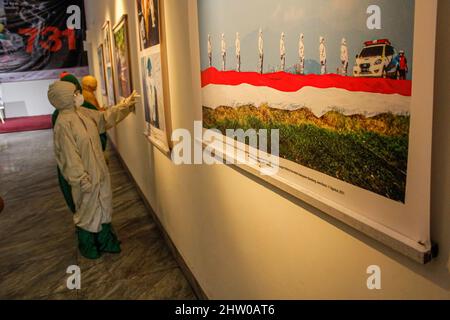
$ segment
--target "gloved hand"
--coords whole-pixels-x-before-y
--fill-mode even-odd
[[[81,183],[81,191],[84,193],[88,193],[92,192],[93,188],[90,178],[87,174],[81,179],[80,185]]]
[[[138,91],[134,90],[129,97],[125,98],[122,103],[125,105],[129,107],[134,106],[137,102],[137,100],[135,99],[142,97],[136,92]]]

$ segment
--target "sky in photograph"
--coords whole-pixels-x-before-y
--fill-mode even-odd
[[[208,34],[211,34],[213,49],[213,66],[221,70],[221,33],[225,34],[227,46],[227,69],[236,69],[235,46],[236,32],[240,32],[242,71],[257,71],[258,61],[258,35],[260,27],[264,32],[265,72],[276,70],[280,64],[279,53],[280,36],[283,31],[286,35],[287,65],[288,68],[298,63],[298,45],[300,32],[305,34],[305,49],[307,73],[319,73],[319,39],[322,35],[326,40],[328,63],[328,72],[335,72],[340,65],[340,47],[343,36],[347,39],[350,60],[349,73],[355,62],[355,57],[361,50],[365,41],[375,39],[388,38],[397,50],[405,50],[412,72],[414,16],[415,0],[274,0],[198,0],[198,6],[202,69],[208,68],[207,43]],[[366,23],[368,18],[367,9],[370,5],[380,5],[382,26],[381,30],[368,30]]]

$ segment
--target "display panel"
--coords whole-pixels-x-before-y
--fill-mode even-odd
[[[112,52],[111,29],[111,25],[109,21],[106,21],[102,28],[103,46],[104,50],[105,62],[106,77],[107,95],[107,103],[110,107],[116,103],[116,90],[114,84],[114,70],[112,60]]]
[[[371,229],[366,232],[397,247],[401,247],[417,260],[422,260],[431,248],[429,224],[430,215],[429,200],[431,125],[433,102],[433,89],[425,81],[433,81],[434,45],[430,47],[424,35],[417,35],[418,26],[427,20],[435,29],[436,13],[418,9],[426,6],[424,2],[411,0],[387,1],[368,1],[284,0],[276,1],[198,0],[198,19],[202,80],[203,125],[205,129],[218,129],[223,133],[232,128],[279,130],[280,170],[276,176],[265,179],[360,229]],[[424,131],[429,140],[425,146],[414,138]],[[416,55],[419,50],[419,56],[428,58],[418,68]],[[258,15],[251,14],[258,7]]]
[[[116,25],[113,29],[114,58],[115,67],[115,71],[117,74],[117,83],[116,81],[117,88],[116,92],[117,96],[117,101],[127,97],[132,93],[133,89],[132,79],[131,75],[132,73],[131,68],[129,46],[129,41],[128,22],[127,15],[124,15]]]
[[[167,67],[165,63],[166,51],[163,34],[163,1],[153,0],[137,0],[137,12],[140,35],[140,43],[141,47],[140,58],[140,68],[142,85],[143,105],[148,129],[145,133],[151,143],[152,143],[163,152],[169,156],[170,151],[170,146],[169,139],[171,132],[170,109],[167,83],[168,79]]]
[[[97,52],[97,54],[99,65],[101,77],[100,76],[101,91],[102,97],[107,97],[108,93],[107,94],[106,77],[105,61],[104,56],[104,49],[102,44],[98,47]]]

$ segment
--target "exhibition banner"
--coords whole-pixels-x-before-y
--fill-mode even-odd
[[[52,79],[62,71],[69,71],[79,76],[88,73],[87,56],[82,43],[85,39],[85,29],[84,4],[83,0],[49,0],[45,1],[31,0],[26,1],[14,0],[0,0],[0,82],[10,82],[31,80]]]

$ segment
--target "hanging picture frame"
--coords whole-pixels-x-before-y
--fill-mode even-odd
[[[164,27],[164,0],[137,0],[137,18],[139,34],[139,41],[141,50],[140,55],[140,70],[142,90],[142,99],[147,127],[145,134],[149,141],[156,147],[165,154],[169,156],[172,147],[171,140],[172,129],[170,105],[170,94],[168,84],[167,52],[165,40]]]
[[[107,105],[111,106],[116,104],[116,92],[114,84],[114,76],[115,76],[112,55],[111,27],[109,19],[104,24],[102,28],[102,33],[104,53],[105,69],[105,82],[107,97]]]
[[[103,99],[107,97],[108,96],[108,92],[106,84],[106,71],[105,64],[104,51],[104,47],[101,43],[97,49],[97,53],[98,61],[100,72],[100,82],[101,94]]]
[[[119,101],[130,96],[133,90],[132,71],[130,55],[129,38],[128,19],[128,15],[124,14],[113,29],[113,58],[114,68],[116,75],[116,80],[115,84],[116,88],[116,101]]]

